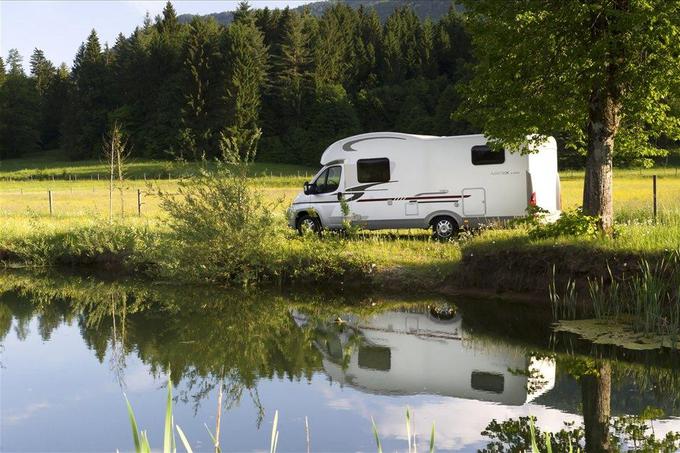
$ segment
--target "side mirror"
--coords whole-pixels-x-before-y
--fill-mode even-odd
[[[309,189],[310,185],[309,182],[304,182],[303,187],[303,191],[305,195],[309,195]]]
[[[337,192],[337,197],[338,201],[339,201],[343,200],[344,194],[341,192]]]
[[[313,183],[305,182],[304,185],[304,194],[306,195],[315,194],[319,191],[318,190],[317,186]]]

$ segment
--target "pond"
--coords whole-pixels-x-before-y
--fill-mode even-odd
[[[609,349],[596,349],[567,337],[554,337],[547,326],[546,313],[534,306],[477,300],[440,299],[407,300],[361,295],[333,295],[309,292],[283,293],[233,293],[210,288],[151,285],[135,281],[109,281],[86,277],[7,273],[0,275],[0,451],[129,451],[133,446],[124,393],[133,406],[140,428],[147,430],[152,446],[161,449],[168,378],[174,383],[174,418],[197,452],[213,450],[208,429],[214,433],[219,412],[222,451],[269,450],[273,415],[278,410],[278,451],[307,451],[308,441],[312,451],[376,451],[373,420],[385,451],[407,451],[406,408],[410,411],[419,451],[427,451],[433,422],[437,451],[478,451],[494,440],[485,430],[493,422],[534,415],[538,428],[555,432],[594,414],[592,407],[609,397],[612,416],[653,414],[656,437],[680,429],[680,384],[672,353],[624,353]],[[222,388],[222,410],[218,411],[218,394]],[[497,434],[512,427],[497,425]]]

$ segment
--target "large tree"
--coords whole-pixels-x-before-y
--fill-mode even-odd
[[[584,148],[586,153],[586,169],[583,196],[584,213],[601,217],[601,226],[606,232],[612,228],[613,218],[612,179],[614,157],[625,152],[643,153],[650,148],[649,139],[663,134],[676,138],[679,134],[678,120],[669,114],[668,101],[680,79],[680,0],[465,0],[476,60],[473,79],[464,87],[465,107],[461,113],[481,126],[487,134],[506,146],[518,149],[530,134],[538,141],[540,135],[559,134],[566,138],[567,143]]]
[[[82,44],[76,55],[71,75],[73,82],[73,94],[65,120],[64,134],[65,142],[69,155],[75,159],[90,158],[96,156],[100,148],[101,140],[107,126],[107,115],[111,108],[111,93],[108,67],[110,60],[110,51],[103,51],[96,32],[94,28],[89,35],[87,41]]]
[[[219,85],[221,69],[218,64],[221,60],[220,41],[224,32],[213,19],[194,18],[188,26],[188,34],[184,42],[183,57],[184,63],[183,70],[182,91],[185,97],[181,112],[180,149],[179,157],[201,158],[217,156],[218,135],[224,122],[223,93]]]
[[[227,106],[226,123],[220,134],[224,152],[228,151],[231,155],[227,157],[248,161],[254,158],[261,132],[259,125],[259,118],[263,88],[266,77],[267,63],[267,51],[262,32],[257,28],[254,15],[249,11],[247,3],[241,2],[234,24],[228,28],[224,44],[225,48],[223,52],[226,62],[225,72],[226,78],[225,82]]]
[[[39,97],[33,80],[26,76],[23,69],[22,58],[17,49],[10,49],[8,59],[9,70],[0,88],[0,158],[10,158],[21,157],[24,153],[37,150],[39,141],[38,131],[39,107]]]
[[[35,48],[30,60],[31,76],[34,78],[36,86],[41,97],[44,95],[51,78],[55,75],[56,71],[55,67],[44,55],[44,53],[41,49]]]

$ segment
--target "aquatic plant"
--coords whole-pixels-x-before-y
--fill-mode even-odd
[[[561,295],[555,281],[555,266],[553,266],[553,273],[551,282],[549,288],[549,295],[553,317],[553,319],[575,319],[577,315],[577,307],[578,295],[576,291],[576,285],[574,280],[570,279],[567,281],[564,291]]]
[[[408,446],[408,453],[417,453],[416,435],[412,425],[410,408],[407,405],[406,412],[406,430]],[[377,427],[373,418],[371,416],[372,429],[376,443],[377,453],[383,453],[382,446]],[[429,452],[434,453],[435,449],[435,425],[433,421],[430,435],[429,446]]]
[[[608,282],[603,278],[587,278],[587,294],[578,294],[574,279],[568,279],[563,292],[558,291],[555,283],[554,270],[549,290],[552,312],[554,320],[571,320],[577,318],[576,307],[578,299],[584,302],[584,313],[598,319],[610,319],[619,320],[626,314],[626,322],[632,325],[635,331],[647,334],[672,335],[680,335],[680,260],[678,252],[674,252],[653,263],[643,258],[639,262],[639,271],[634,273],[627,278],[615,278],[612,271],[608,267],[609,277]]]
[[[176,448],[175,429],[187,453],[193,453],[190,443],[179,425],[174,424],[172,404],[172,381],[168,378],[167,389],[167,393],[163,442],[163,453],[176,453]],[[130,423],[132,431],[132,435],[136,453],[151,453],[152,449],[147,432],[139,429],[133,409],[126,395],[125,396]],[[276,453],[278,444],[278,411],[275,411],[272,428],[270,447],[270,453]],[[208,430],[216,453],[221,453],[221,448],[219,445],[219,440]]]

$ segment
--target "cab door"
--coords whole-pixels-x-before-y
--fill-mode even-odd
[[[342,226],[342,214],[339,205],[338,193],[341,192],[340,188],[342,180],[342,165],[334,165],[328,167],[322,172],[319,175],[313,183],[316,188],[316,192],[310,195],[310,204],[315,209],[319,216],[323,227],[328,228],[338,228]]]

